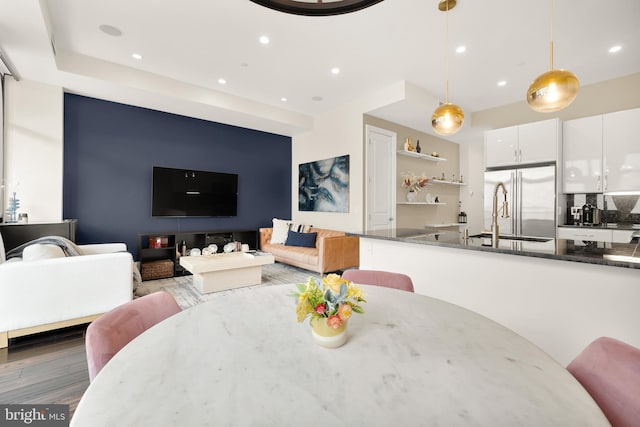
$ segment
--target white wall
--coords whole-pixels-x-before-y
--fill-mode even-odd
[[[63,89],[59,87],[23,80],[18,82],[7,77],[5,96],[5,168],[4,172],[5,184],[5,210],[8,204],[8,199],[15,190],[20,203],[19,213],[27,213],[30,221],[50,221],[62,219],[63,140]]]
[[[395,85],[363,98],[359,99],[328,112],[318,115],[314,119],[313,130],[293,137],[292,150],[292,220],[311,225],[316,227],[356,232],[361,232],[364,225],[364,118],[364,113],[396,101],[401,86]],[[303,163],[330,158],[350,154],[350,193],[348,213],[319,212],[303,212],[298,210],[298,165]]]

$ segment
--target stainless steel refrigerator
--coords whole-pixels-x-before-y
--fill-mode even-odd
[[[556,164],[548,164],[539,166],[503,169],[490,169],[485,172],[484,195],[484,225],[486,230],[490,230],[492,222],[493,196],[496,183],[503,182],[507,190],[510,218],[503,218],[501,211],[498,216],[499,235],[537,237],[555,237],[556,231]],[[503,205],[504,197],[501,187],[498,191],[498,209]]]

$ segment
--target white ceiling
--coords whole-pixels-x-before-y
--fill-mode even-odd
[[[407,81],[443,101],[445,94],[445,14],[437,9],[438,0],[386,0],[359,12],[331,17],[306,17],[281,13],[244,0],[42,0],[0,0],[0,46],[24,79],[49,80],[54,73],[64,87],[88,87],[90,81],[110,80],[106,73],[82,70],[79,64],[62,66],[61,55],[102,61],[103,69],[117,65],[138,71],[136,79],[152,79],[161,76],[201,88],[209,94],[231,95],[233,100],[249,100],[296,117],[312,116],[400,81]],[[461,105],[466,114],[523,100],[530,81],[549,68],[550,4],[544,0],[458,0],[458,6],[449,13],[450,101]],[[640,72],[640,0],[555,0],[554,26],[555,66],[576,72],[582,86]],[[98,28],[106,23],[122,31],[120,37],[109,36]],[[54,57],[44,37],[53,37],[59,58]],[[622,45],[622,51],[612,55],[607,49],[616,44]],[[257,39],[266,34],[272,42],[263,46]],[[462,44],[468,49],[461,55],[454,50]],[[134,51],[143,55],[142,61],[131,58]],[[331,75],[331,67],[340,67],[340,75]],[[224,87],[218,83],[219,77],[228,80]],[[501,79],[508,82],[503,88],[496,85]],[[424,117],[427,127],[431,117]]]

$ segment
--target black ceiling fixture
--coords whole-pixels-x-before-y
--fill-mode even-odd
[[[327,16],[343,14],[358,11],[373,5],[384,0],[318,0],[314,2],[313,0],[250,0],[253,2],[260,5],[282,12],[293,14],[309,16]]]

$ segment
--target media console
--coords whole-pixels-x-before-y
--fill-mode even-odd
[[[218,252],[222,252],[224,245],[234,241],[249,245],[250,250],[256,250],[258,245],[258,230],[243,230],[221,231],[215,231],[186,232],[172,233],[163,232],[138,234],[138,251],[143,280],[171,277],[190,273],[180,266],[178,262],[182,245],[184,241],[187,252],[193,248],[203,249],[211,244],[217,244]],[[153,262],[160,267],[158,273],[150,272],[145,268],[144,264]],[[170,261],[170,268],[162,268],[160,261]]]

